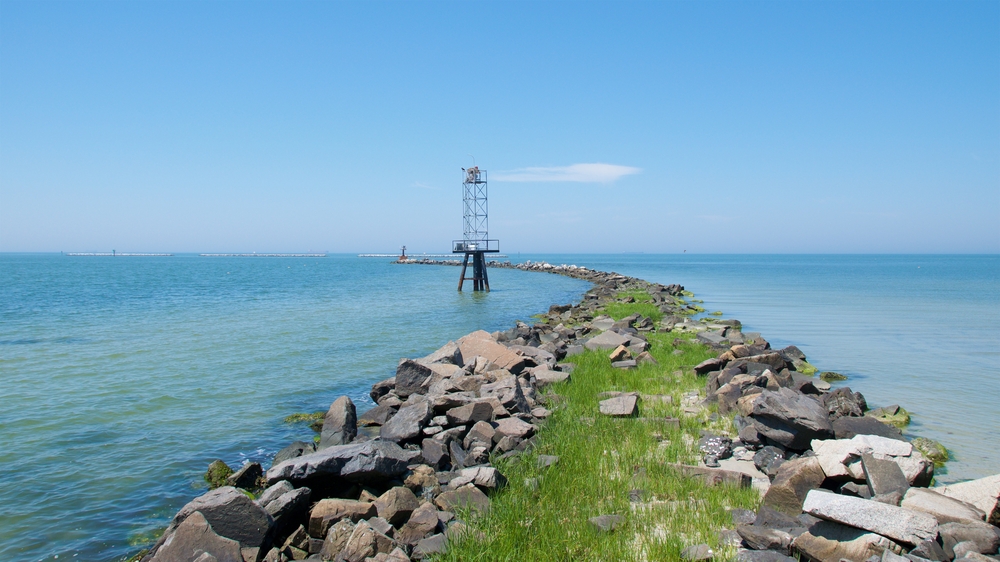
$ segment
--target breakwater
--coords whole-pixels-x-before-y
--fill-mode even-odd
[[[695,338],[719,353],[688,368],[693,376],[703,377],[704,391],[677,400],[676,417],[662,416],[652,420],[643,410],[676,398],[666,394],[650,395],[610,388],[592,405],[596,415],[637,424],[654,423],[677,431],[697,420],[718,433],[705,432],[695,446],[701,463],[669,465],[678,478],[756,488],[764,492],[760,511],[731,510],[733,531],[712,542],[686,544],[679,556],[691,559],[711,559],[714,549],[739,547],[740,558],[774,560],[793,551],[819,560],[894,554],[942,550],[949,558],[973,554],[966,542],[974,542],[976,553],[994,553],[997,546],[980,533],[981,542],[961,540],[990,527],[982,520],[995,516],[994,480],[927,491],[935,464],[885,422],[899,421],[900,409],[869,412],[862,396],[805,375],[812,369],[795,346],[774,350],[760,334],[744,334],[736,321],[691,320],[700,307],[682,300],[683,289],[578,267],[529,264],[526,269],[559,273],[591,281],[595,286],[578,306],[554,306],[536,326],[521,324],[506,332],[470,334],[424,358],[401,361],[396,377],[373,385],[372,396],[379,406],[359,417],[349,399],[337,399],[325,416],[318,451],[310,443],[296,443],[281,452],[268,472],[251,463],[229,476],[228,483],[242,488],[271,485],[253,502],[232,487],[220,487],[183,508],[149,559],[166,559],[206,536],[224,557],[246,548],[243,555],[274,560],[313,557],[350,560],[419,558],[448,550],[448,542],[477,542],[475,513],[484,513],[508,480],[491,462],[525,457],[546,471],[560,460],[533,452],[537,432],[544,435],[546,420],[563,407],[559,391],[575,383],[571,358],[604,356],[610,368],[659,376],[655,368],[666,349],[648,349],[664,333],[679,335],[670,345],[676,353]],[[635,302],[639,291],[666,317],[657,322],[638,313],[615,320],[598,314],[604,307]],[[612,532],[629,514],[609,513],[589,518],[596,532]],[[637,510],[657,507],[637,493]],[[815,494],[837,495],[848,509]],[[903,514],[908,525],[892,524]]]

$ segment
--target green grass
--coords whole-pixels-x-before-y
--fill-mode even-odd
[[[700,429],[729,430],[730,420],[710,421],[710,411],[684,416],[681,405],[684,392],[703,389],[704,381],[688,369],[713,354],[704,346],[690,341],[681,345],[682,355],[673,355],[675,334],[650,334],[651,352],[659,363],[625,371],[610,367],[606,351],[589,351],[571,359],[577,365],[570,381],[551,388],[562,398],[538,435],[535,449],[517,459],[495,462],[510,482],[507,488],[493,495],[490,513],[469,523],[479,531],[451,544],[449,552],[436,559],[449,561],[634,560],[679,560],[682,547],[705,542],[713,546],[721,559],[733,558],[736,552],[730,548],[719,548],[717,530],[733,526],[726,509],[756,507],[760,501],[757,491],[726,486],[708,487],[694,480],[677,476],[665,463],[694,463],[698,458],[696,444]],[[599,393],[612,390],[671,395],[674,403],[640,402],[640,418],[616,419],[598,414]],[[623,515],[626,521],[612,533],[598,533],[589,527],[588,518],[605,514]],[[644,489],[649,501],[660,502],[646,511],[635,511],[630,507],[629,490]],[[560,456],[557,465],[545,469],[538,468],[536,460],[539,454]],[[680,417],[682,427],[678,430],[660,422],[641,418]],[[537,490],[525,483],[530,478],[539,478]]]

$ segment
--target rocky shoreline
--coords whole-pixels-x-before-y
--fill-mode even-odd
[[[324,417],[318,443],[296,442],[279,452],[268,470],[253,462],[233,472],[218,460],[206,476],[216,487],[182,507],[158,542],[138,558],[144,561],[283,561],[287,560],[388,561],[421,560],[447,551],[449,542],[476,535],[475,518],[487,514],[495,494],[503,494],[508,478],[492,463],[528,454],[561,399],[552,389],[573,384],[573,355],[602,349],[613,368],[627,370],[656,360],[649,354],[649,333],[674,332],[709,346],[718,355],[690,368],[705,380],[705,391],[688,402],[683,415],[711,409],[732,422],[731,432],[704,432],[696,445],[702,460],[697,466],[675,465],[676,477],[758,489],[762,498],[758,511],[731,509],[732,528],[720,530],[720,542],[735,547],[739,561],[819,560],[894,561],[998,560],[1000,476],[931,489],[935,466],[930,445],[916,447],[888,422],[901,415],[898,406],[869,411],[863,396],[846,388],[831,389],[794,345],[777,351],[759,334],[744,333],[739,321],[690,317],[703,309],[683,299],[685,289],[575,266],[491,261],[489,267],[554,273],[586,280],[594,284],[578,305],[554,305],[536,325],[519,324],[503,333],[473,332],[422,358],[400,360],[394,377],[374,384],[370,393],[377,406],[359,416],[349,397],[337,398]],[[637,418],[640,402],[671,398],[609,391],[599,403],[600,416]],[[637,313],[618,320],[600,314],[607,304],[635,300],[626,293],[642,291],[665,316],[659,323]],[[680,554],[683,559],[706,560],[716,557],[710,544],[691,544]],[[612,532],[621,516],[611,513],[589,520],[597,532]],[[558,457],[537,454],[537,461],[558,470]],[[460,264],[430,260],[408,260],[402,263]]]

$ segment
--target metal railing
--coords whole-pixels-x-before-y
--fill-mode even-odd
[[[491,240],[485,239],[483,240],[454,240],[452,244],[452,253],[460,253],[479,252],[496,253],[500,251],[499,246],[499,240]]]

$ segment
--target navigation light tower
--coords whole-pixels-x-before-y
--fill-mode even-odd
[[[485,253],[499,253],[499,240],[488,240],[488,219],[487,172],[475,166],[467,169],[463,168],[463,204],[464,212],[463,239],[453,241],[453,253],[465,253],[458,288],[461,292],[465,279],[473,280],[473,291],[490,290],[485,258]],[[465,277],[470,256],[473,258],[473,276],[469,278]]]

